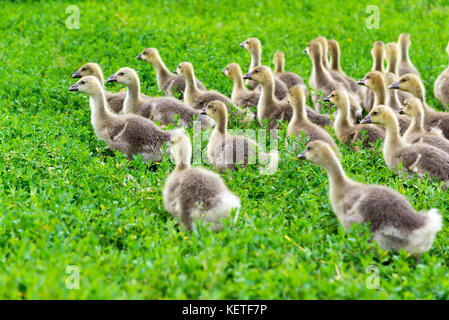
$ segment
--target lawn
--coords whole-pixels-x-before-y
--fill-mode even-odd
[[[2,2],[0,13],[0,111],[0,299],[449,299],[449,245],[449,195],[434,184],[393,175],[386,166],[380,150],[355,153],[341,144],[342,163],[349,176],[359,181],[388,185],[406,196],[417,210],[439,208],[444,217],[444,228],[438,235],[431,251],[423,256],[418,265],[404,252],[386,253],[369,241],[368,226],[359,226],[346,235],[332,210],[327,196],[328,180],[324,171],[312,164],[296,160],[291,149],[285,147],[282,128],[279,143],[281,159],[278,171],[273,175],[261,175],[254,167],[221,175],[229,188],[241,198],[242,209],[238,223],[217,234],[200,228],[190,235],[163,208],[162,189],[166,178],[174,167],[167,154],[156,170],[150,170],[137,159],[129,163],[125,156],[111,151],[95,137],[90,121],[88,99],[85,95],[68,92],[68,87],[77,81],[69,76],[86,62],[99,62],[106,77],[126,65],[138,71],[145,95],[159,95],[153,67],[135,58],[145,47],[156,47],[171,71],[183,60],[194,64],[197,77],[208,87],[230,96],[233,84],[220,72],[228,63],[238,62],[245,73],[249,65],[249,54],[238,45],[249,37],[259,37],[263,46],[262,63],[271,66],[274,52],[279,49],[286,53],[286,70],[300,73],[308,83],[311,67],[310,58],[302,52],[308,41],[320,35],[339,40],[342,51],[342,68],[354,78],[360,80],[371,68],[371,45],[376,40],[395,41],[401,32],[411,33],[411,59],[422,75],[428,94],[428,103],[438,109],[442,108],[433,96],[433,82],[447,64],[446,46],[449,9],[447,1],[344,1],[239,1],[222,0],[218,1],[170,1],[50,2]],[[80,29],[68,29],[66,7],[76,4],[80,11]],[[380,11],[379,29],[367,30],[367,5],[376,5]],[[119,91],[123,86],[107,84],[108,90]],[[244,129],[244,125],[231,121],[230,127]],[[79,288],[73,280],[78,270]]]

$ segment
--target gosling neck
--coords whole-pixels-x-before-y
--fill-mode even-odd
[[[99,69],[95,69],[93,75],[94,76],[99,80],[101,85],[102,85],[103,88],[104,86],[104,79],[102,71]]]
[[[402,63],[405,63],[409,61],[408,45],[404,45],[406,44],[402,45],[401,44],[400,55],[400,59]]]
[[[291,121],[294,122],[307,122],[309,121],[306,113],[305,102],[305,97],[300,97],[292,99],[291,103],[293,110],[293,115]]]
[[[326,76],[325,68],[324,67],[323,62],[320,55],[315,55],[312,55],[312,62],[313,66],[312,73],[312,77],[318,77],[320,78]]]
[[[90,96],[91,121],[92,124],[95,129],[101,129],[108,124],[106,123],[114,117],[106,108],[106,99],[103,88],[99,88],[96,92]]]
[[[332,53],[331,55],[330,66],[331,70],[339,72],[341,72],[340,59],[340,55],[338,50],[337,49],[333,49],[335,50],[330,52]]]
[[[245,88],[242,76],[242,73],[239,71],[235,71],[231,73],[231,78],[233,82],[233,92],[238,92],[244,90]]]
[[[374,106],[381,105],[385,105],[386,103],[386,87],[384,81],[380,81],[373,89],[374,89],[375,95],[375,102]]]
[[[138,78],[133,78],[127,85],[127,91],[126,96],[124,102],[124,109],[125,113],[136,113],[138,112],[137,108],[138,102],[139,104],[140,90],[140,82]]]
[[[163,85],[167,80],[171,73],[167,68],[166,66],[160,57],[158,55],[156,61],[152,64],[155,69],[156,72],[157,82],[159,90],[163,90]]]
[[[342,167],[340,162],[336,159],[335,155],[332,155],[326,162],[324,166],[328,174],[329,179],[329,183],[331,192],[334,190],[341,190],[350,180],[346,175]]]
[[[283,73],[284,71],[284,65],[285,63],[283,59],[278,59],[276,62],[275,66],[275,70],[274,73],[276,74]]]
[[[191,152],[187,150],[187,146],[183,146],[181,151],[181,155],[176,159],[176,169],[174,170],[179,171],[184,170],[190,168],[191,158]]]
[[[250,52],[251,58],[251,62],[249,71],[251,71],[253,68],[258,66],[261,65],[261,49],[259,48],[256,49]]]
[[[336,121],[336,127],[343,128],[352,126],[352,122],[349,119],[349,102],[347,98],[346,101],[343,101],[341,106],[338,109],[338,115]]]
[[[262,113],[266,113],[268,111],[267,109],[271,107],[277,100],[274,95],[274,80],[273,76],[272,76],[263,83],[262,84],[262,89],[260,101],[263,102],[261,106],[257,108],[259,112],[259,109]]]
[[[375,54],[373,58],[373,71],[378,71],[383,73],[384,71],[383,60],[383,56],[380,54]]]
[[[404,143],[400,135],[399,126],[397,119],[395,118],[393,114],[389,114],[385,120],[386,137],[385,140],[385,150],[396,150],[404,145]]]
[[[424,127],[424,113],[422,112],[416,112],[416,114],[412,117],[410,125],[410,128],[412,128],[413,132],[419,133],[423,133],[425,132]]]
[[[216,121],[216,129],[215,127],[216,132],[219,132],[222,136],[226,135],[227,131],[227,114],[225,113],[221,113],[223,114],[219,114],[214,120]]]
[[[192,72],[188,71],[190,72],[186,72],[185,76],[186,88],[186,95],[188,95],[192,97],[196,96],[198,94],[199,90],[196,83],[195,76],[193,70]]]

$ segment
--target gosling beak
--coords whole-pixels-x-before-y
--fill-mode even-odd
[[[400,114],[402,115],[406,113],[404,111],[403,108],[400,108],[399,113]]]
[[[172,72],[175,74],[177,74],[177,69],[176,69]]]
[[[206,107],[202,109],[200,113],[202,115],[207,115],[206,108]]]
[[[251,80],[252,78],[252,72],[250,72],[246,73],[243,77],[243,79],[247,79]]]
[[[69,87],[68,91],[79,91],[78,88],[78,83],[73,84],[71,87]]]
[[[111,75],[111,76],[107,78],[106,82],[117,82],[117,76],[115,74]]]
[[[357,82],[357,84],[361,85],[365,85],[365,78],[362,79]]]
[[[396,81],[392,83],[387,87],[390,89],[399,89],[399,81]]]
[[[81,74],[80,70],[76,71],[72,76],[72,78],[81,78],[82,77]]]
[[[244,47],[244,42],[240,43],[240,45],[243,49]]]
[[[362,111],[357,111],[355,114],[357,122],[358,120],[359,122],[362,118]]]
[[[138,60],[142,60],[142,55],[140,54],[136,56],[137,61]]]
[[[298,153],[297,158],[302,160],[306,159],[306,152],[305,150],[303,151],[299,154]]]
[[[221,72],[224,76],[225,74],[225,70],[224,68]]]
[[[366,124],[371,123],[371,118],[369,113],[361,122],[361,124]]]
[[[324,101],[330,102],[330,96],[326,96],[326,97],[321,100]]]
[[[302,51],[307,54],[308,54],[308,47],[307,47]]]

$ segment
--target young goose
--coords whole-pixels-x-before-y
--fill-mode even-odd
[[[383,125],[386,129],[386,137],[383,149],[383,153],[384,159],[388,167],[394,172],[398,172],[399,163],[402,163],[402,171],[408,172],[410,177],[415,173],[422,177],[427,173],[431,178],[435,178],[439,181],[444,183],[444,189],[449,185],[449,154],[434,147],[423,143],[419,143],[409,144],[400,136],[397,118],[391,109],[385,106],[380,105],[373,108],[371,112],[366,116],[362,123],[375,123]]]
[[[363,184],[353,180],[347,176],[334,152],[327,144],[320,141],[309,142],[305,150],[297,158],[305,159],[322,167],[327,171],[329,179],[329,199],[333,210],[343,228],[348,231],[354,224],[370,223],[370,230],[373,234],[373,238],[382,249],[390,251],[404,249],[410,254],[417,257],[430,250],[436,234],[442,227],[442,217],[437,209],[432,209],[426,212],[416,212],[404,196],[394,190],[384,186]]]
[[[202,220],[207,226],[208,229],[216,231],[222,230],[224,227],[222,220],[231,218],[230,212],[233,210],[237,211],[233,222],[236,223],[241,205],[239,198],[232,193],[226,186],[220,176],[211,171],[201,167],[190,167],[192,148],[189,137],[183,134],[172,137],[170,152],[176,164],[175,170],[168,176],[163,190],[164,204],[166,210],[175,218],[181,221],[190,232],[196,228],[196,221]]]
[[[241,47],[245,49],[250,53],[251,57],[251,62],[249,70],[250,71],[257,66],[261,66],[261,45],[259,40],[255,38],[249,38],[240,44]],[[275,77],[274,93],[277,99],[282,100],[288,96],[288,89],[285,83],[279,79],[280,78]],[[258,83],[247,79],[246,83],[252,91],[253,90],[260,85]]]
[[[430,107],[426,104],[425,95],[425,89],[419,76],[412,74],[406,74],[401,76],[399,80],[391,84],[388,88],[393,89],[397,89],[411,93],[415,97],[421,100],[423,106],[425,118],[424,119],[425,129],[429,130],[430,128],[437,127],[441,130],[446,139],[449,139],[449,113],[436,111]]]
[[[96,77],[100,82],[103,87],[104,85],[104,79],[102,71],[100,67],[97,63],[86,63],[78,70],[72,75],[72,78],[80,78],[91,75]],[[105,90],[105,94],[107,103],[110,108],[116,113],[122,112],[123,107],[123,103],[125,99],[126,92],[112,93]]]
[[[386,45],[385,55],[387,63],[387,70],[384,75],[385,75],[387,84],[388,85],[397,80],[389,81],[394,78],[398,78],[398,71],[399,49],[397,43],[391,42]],[[391,89],[388,91],[391,92],[391,96],[396,95],[397,99],[391,98],[399,101],[401,107],[405,99],[414,97],[410,93],[403,91],[398,91]],[[395,104],[396,101],[390,101],[390,104]],[[386,78],[388,74],[388,79]]]
[[[274,66],[275,64],[274,76],[278,78],[282,81],[284,82],[288,89],[289,89],[294,86],[302,86],[306,93],[307,93],[307,88],[304,84],[304,82],[302,78],[298,75],[292,72],[285,72],[284,68],[285,62],[285,56],[283,52],[278,51],[274,53],[273,62]]]
[[[227,97],[220,93],[216,91],[201,91],[196,84],[194,70],[192,64],[188,62],[182,62],[177,66],[175,73],[180,75],[186,82],[186,86],[184,94],[184,102],[193,108],[197,110],[202,110],[209,102],[217,100],[221,101],[227,105],[231,104],[231,100]]]
[[[335,81],[341,85],[348,90],[352,92],[351,84],[348,81],[345,76],[343,76],[340,72],[333,69],[331,67],[329,63],[328,57],[330,46],[328,41],[325,37],[321,36],[320,36],[315,39],[315,40],[319,42],[321,45],[321,51],[322,55],[321,59],[323,67],[328,73],[330,75],[331,79]],[[335,56],[334,58],[334,63],[335,61]]]
[[[387,90],[384,76],[381,72],[375,71],[371,71],[362,79],[357,83],[364,85],[372,90],[375,94],[375,99],[374,106],[381,105],[387,105],[391,108],[398,114],[400,107],[395,105],[391,105],[389,100],[387,104]],[[402,135],[410,124],[411,121],[408,116],[404,115],[398,115],[398,119],[400,127],[401,133]]]
[[[434,94],[436,98],[440,101],[445,108],[447,108],[449,104],[449,67],[447,67],[438,77],[435,82],[434,87]],[[446,48],[447,55],[448,54],[449,56],[449,42]]]
[[[289,93],[289,100],[291,105],[293,109],[293,115],[288,125],[287,130],[287,135],[301,137],[301,132],[304,132],[305,136],[309,138],[309,141],[319,140],[323,141],[327,143],[336,151],[338,151],[338,147],[333,140],[326,130],[319,126],[313,123],[308,119],[306,109],[306,96],[301,86],[295,86],[290,88]],[[295,148],[296,151],[296,145]]]
[[[236,63],[232,63],[227,65],[225,69],[222,70],[222,73],[233,81],[233,89],[231,97],[231,102],[236,106],[243,108],[249,108],[257,105],[260,96],[260,92],[252,90],[248,90],[244,85],[243,81],[242,72],[240,66]]]
[[[278,126],[277,120],[290,121],[293,111],[287,99],[280,101],[274,96],[274,79],[270,68],[265,66],[258,66],[243,76],[244,79],[250,79],[256,81],[262,85],[262,91],[257,108],[257,119],[261,124],[265,119],[269,119],[269,129],[277,128]],[[314,123],[324,127],[330,123],[329,116],[320,114],[308,107],[307,108],[307,117]]]
[[[375,41],[371,53],[373,61],[373,66],[371,71],[377,71],[383,73],[385,72],[384,66],[385,44],[381,41]],[[368,113],[374,105],[375,101],[375,96],[374,91],[368,90],[365,93],[364,108]]]
[[[349,90],[361,98],[362,98],[362,90],[355,80],[346,75],[341,68],[340,63],[340,50],[339,43],[334,39],[328,41],[329,54],[330,58],[330,63],[329,70],[334,73],[338,73],[342,77],[343,77],[348,86]]]
[[[181,126],[188,126],[192,125],[195,119],[199,121],[203,130],[213,126],[213,122],[208,118],[201,115],[199,111],[193,109],[186,104],[172,97],[165,97],[151,98],[140,94],[140,82],[136,71],[130,68],[121,68],[107,79],[107,82],[117,82],[127,85],[127,93],[124,104],[124,112],[140,115],[153,121],[159,121],[162,126],[167,126],[168,124],[177,125],[176,115],[180,121]]]
[[[250,163],[256,163],[256,151],[260,163],[263,163],[266,169],[271,172],[277,169],[279,157],[278,153],[274,151],[269,153],[262,152],[256,142],[243,136],[234,136],[227,133],[227,110],[225,105],[220,101],[212,101],[203,109],[202,114],[211,117],[216,122],[216,126],[211,134],[209,142],[207,146],[207,151],[208,157],[213,167],[221,171],[225,171],[226,169],[237,170],[240,166],[245,167]]]
[[[308,46],[305,50],[309,55],[312,61],[312,71],[309,84],[316,92],[322,91],[325,96],[329,95],[333,90],[346,88],[343,85],[332,79],[322,63],[322,47],[319,41],[313,40],[309,42]],[[349,97],[351,113],[350,115],[352,123],[357,123],[358,120],[361,119],[362,109],[358,100],[353,93],[348,93]],[[311,98],[314,103],[315,109],[319,110],[321,109],[320,102],[321,97],[318,93]]]
[[[164,143],[169,143],[171,138],[177,131],[163,131],[150,120],[137,115],[127,114],[114,114],[107,109],[104,91],[103,87],[97,78],[93,76],[85,76],[69,88],[69,91],[79,91],[90,95],[91,123],[98,138],[106,142],[109,148],[126,154],[130,160],[133,155],[140,154],[145,162],[150,160],[159,161],[162,159]]]
[[[433,129],[429,132],[424,129],[424,113],[421,101],[417,98],[408,98],[404,103],[403,108],[399,111],[410,116],[412,120],[412,122],[410,126],[403,136],[404,140],[408,143],[412,143],[421,142],[431,145],[449,154],[449,140],[445,139],[440,130],[438,129]]]
[[[176,92],[181,100],[182,100],[186,85],[184,79],[178,75],[174,74],[168,70],[161,58],[159,52],[156,48],[148,48],[144,50],[137,57],[138,60],[142,60],[152,65],[156,72],[157,82],[159,90],[164,92],[165,95],[173,95],[173,92]],[[196,80],[196,84],[199,90],[206,90],[206,88],[200,80]]]
[[[383,140],[386,134],[378,127],[374,125],[369,125],[353,124],[349,119],[349,101],[348,96],[344,89],[339,89],[331,92],[324,100],[329,101],[336,105],[339,111],[335,123],[334,127],[336,135],[340,142],[350,146],[356,151],[358,151],[358,147],[354,145],[357,141],[363,139],[362,132],[365,130],[366,136],[362,144],[364,148],[372,148],[371,144],[375,144],[379,139]]]
[[[410,39],[410,35],[405,33],[400,35],[398,40],[400,60],[399,59],[398,71],[398,75],[401,76],[405,74],[411,73],[416,75],[419,76],[419,73],[410,60],[409,55],[409,48],[411,43]]]

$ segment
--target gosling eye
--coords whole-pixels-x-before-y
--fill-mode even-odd
[[[367,76],[366,79],[370,79],[370,76]]]
[[[373,111],[373,115],[377,115],[378,113],[378,111]]]
[[[259,71],[260,70],[255,70],[255,73],[258,73]]]
[[[331,94],[331,97],[335,97],[335,94]]]
[[[84,67],[80,70],[83,71],[88,70],[86,69],[88,68]]]
[[[402,79],[401,82],[406,82],[406,79]]]
[[[79,83],[81,84],[85,84],[86,82],[84,80]]]
[[[313,147],[309,146],[308,145],[307,150],[312,150],[312,148]]]
[[[120,72],[119,75],[122,76],[124,75],[124,72]]]

